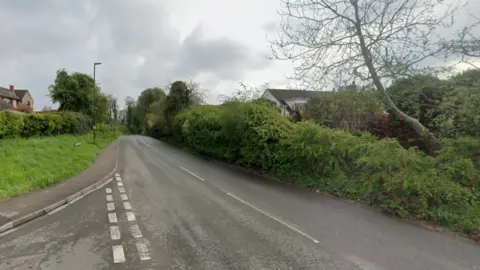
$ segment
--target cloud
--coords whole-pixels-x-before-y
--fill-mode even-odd
[[[41,109],[45,105],[49,105],[48,87],[55,80],[55,73],[58,69],[65,68],[71,72],[81,72],[92,74],[94,62],[102,62],[97,71],[97,80],[104,92],[115,95],[122,101],[128,95],[136,97],[142,89],[154,86],[163,86],[170,81],[181,79],[203,79],[209,88],[243,80],[249,72],[267,68],[272,64],[265,59],[265,52],[261,46],[255,47],[234,38],[228,33],[212,36],[211,31],[202,26],[202,21],[191,18],[190,22],[191,26],[181,24],[180,18],[171,18],[174,12],[189,12],[185,9],[173,10],[170,1],[135,0],[105,0],[101,1],[81,0],[48,0],[42,1],[30,0],[0,1],[0,15],[8,27],[0,28],[2,39],[0,46],[0,86],[15,84],[17,88],[29,88],[35,100],[36,109]],[[189,10],[193,12],[209,12],[209,10]],[[182,35],[190,27],[189,35]]]

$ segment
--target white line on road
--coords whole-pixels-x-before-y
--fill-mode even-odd
[[[121,236],[120,235],[120,230],[118,226],[112,226],[110,227],[110,231],[111,239],[114,240],[119,240]]]
[[[107,209],[108,211],[112,211],[115,210],[115,206],[114,203],[107,203]]]
[[[118,187],[123,187],[123,183],[121,182],[117,182]]]
[[[110,223],[117,223],[118,221],[116,214],[117,213],[108,213],[108,218]]]
[[[120,193],[125,193],[125,191],[124,187],[119,187],[118,189]]]
[[[121,181],[122,180],[121,177],[116,177],[116,181]]]
[[[112,247],[113,253],[113,257],[114,263],[120,263],[125,262],[125,256],[124,252],[123,247],[122,245],[115,245],[113,246]]]
[[[299,230],[283,221],[263,211],[247,202],[239,198],[232,194],[227,192],[227,195],[250,207],[267,216],[273,219],[287,227],[291,229],[309,239],[313,241],[313,242],[317,244],[320,242],[319,241],[305,233]]]
[[[137,243],[136,246],[141,260],[149,260],[151,259],[150,254],[146,245],[142,243]]]
[[[111,195],[106,195],[106,200],[110,202],[113,201],[113,196]]]
[[[110,188],[106,188],[106,192],[107,194],[111,194],[112,193],[112,189]]]
[[[201,180],[201,181],[205,181],[204,179],[197,175],[185,168],[181,166],[179,166],[179,168],[185,171],[195,177]]]
[[[124,201],[128,200],[128,196],[125,194],[121,194],[120,196],[123,201]]]
[[[115,173],[115,177],[120,177],[120,174],[119,173]]]
[[[124,205],[125,210],[131,210],[132,208],[131,204],[129,203],[131,202],[123,202],[123,207]]]
[[[133,224],[132,226],[131,224],[131,230],[133,237],[138,238],[142,237],[142,234],[138,225],[137,224]]]
[[[136,219],[136,218],[133,212],[126,212],[126,216],[128,221],[135,221]]]

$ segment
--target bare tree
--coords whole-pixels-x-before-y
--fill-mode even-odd
[[[307,83],[312,88],[341,86],[356,81],[373,85],[380,94],[387,108],[400,118],[410,124],[423,139],[432,153],[441,147],[436,138],[417,120],[407,115],[397,108],[388,95],[385,85],[397,79],[411,75],[445,70],[444,58],[463,53],[462,49],[469,48],[469,52],[475,51],[472,46],[473,39],[470,31],[474,25],[463,28],[456,37],[452,31],[456,26],[454,22],[455,14],[466,4],[445,0],[282,0],[283,8],[280,12],[282,22],[278,40],[272,41],[272,51],[275,58],[294,61],[295,78]],[[446,37],[445,31],[450,31],[451,40]],[[436,67],[434,63],[442,63]]]
[[[240,88],[238,88],[231,94],[221,94],[217,96],[217,100],[223,103],[235,101],[244,102],[246,102],[254,100],[260,98],[265,91],[265,90],[269,88],[269,84],[267,83],[261,85],[257,87],[255,86],[249,86],[242,82],[239,82]]]

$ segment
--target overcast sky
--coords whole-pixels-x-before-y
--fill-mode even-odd
[[[194,80],[201,83],[202,87],[209,90],[205,101],[216,104],[218,94],[227,94],[238,87],[238,81],[251,85],[260,85],[267,83],[274,87],[284,87],[288,82],[284,76],[292,74],[292,63],[267,60],[271,54],[267,37],[274,38],[280,17],[276,14],[280,6],[280,0],[0,0],[0,15],[2,19],[0,51],[0,86],[7,87],[12,83],[17,88],[28,88],[34,97],[36,110],[40,110],[46,105],[52,105],[48,93],[48,86],[54,82],[56,70],[64,68],[71,72],[93,73],[93,62],[103,62],[97,71],[97,80],[104,92],[118,97],[122,104],[126,96],[137,97],[141,90],[150,87],[163,87],[169,82],[176,80]]]
[[[270,52],[266,35],[275,30],[275,25],[279,18],[276,12],[280,5],[280,0],[103,0],[1,0],[0,5],[0,15],[2,19],[0,51],[0,86],[7,87],[12,83],[17,88],[28,88],[34,97],[36,111],[51,103],[48,94],[48,86],[53,83],[56,71],[61,68],[74,72],[93,73],[92,63],[98,61],[104,63],[97,69],[97,79],[105,93],[112,94],[122,100],[129,95],[135,97],[146,87],[164,87],[168,81],[194,79],[208,89],[207,102],[216,102],[218,95],[236,89],[240,81],[253,85],[258,85],[269,82],[273,85],[285,86],[285,75],[292,71],[289,62],[276,62],[266,59]]]

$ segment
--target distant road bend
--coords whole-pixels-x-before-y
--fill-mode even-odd
[[[441,270],[445,269],[480,270],[480,246],[451,236],[427,230],[387,216],[366,207],[264,179],[240,170],[190,154],[145,136],[126,136],[120,138],[119,159],[117,175],[111,182],[72,205],[29,223],[9,233],[0,235],[0,269],[223,269],[358,269],[379,270],[402,269]]]

